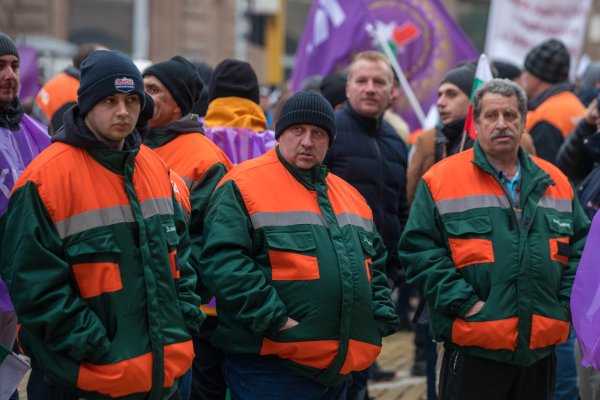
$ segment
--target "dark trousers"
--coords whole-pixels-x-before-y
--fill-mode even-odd
[[[224,353],[220,350],[212,346],[211,340],[217,325],[218,321],[217,317],[207,316],[201,327],[199,337],[193,337],[194,350],[196,355],[193,361],[192,368],[192,380],[190,400],[225,400],[227,387],[221,369],[221,364],[224,358]]]
[[[227,355],[222,365],[225,378],[231,393],[231,399],[236,400],[344,400],[346,396],[347,381],[335,387],[327,387],[317,382],[303,376],[285,366],[276,358],[247,355]]]
[[[442,363],[440,382],[440,400],[551,400],[556,376],[556,357],[554,353],[528,367],[520,366],[486,359],[465,354],[462,350],[446,349]]]

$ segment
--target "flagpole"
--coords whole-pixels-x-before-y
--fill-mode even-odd
[[[371,24],[367,24],[366,27],[367,31],[374,37],[391,64],[399,80],[401,86],[407,97],[409,102],[419,121],[423,128],[425,124],[425,115],[414,93],[399,64],[395,55],[392,51],[386,39],[381,37],[381,32]]]

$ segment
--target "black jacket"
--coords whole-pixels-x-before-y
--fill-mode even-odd
[[[577,185],[589,174],[593,167],[595,161],[587,146],[587,139],[597,131],[595,125],[589,125],[583,118],[578,124],[575,130],[569,134],[560,148],[557,154],[555,163],[561,170],[566,175]]]
[[[324,162],[332,172],[349,182],[362,194],[373,211],[375,225],[383,239],[388,252],[387,267],[387,276],[397,282],[403,277],[397,251],[398,243],[408,215],[408,205],[406,189],[407,151],[405,144],[389,123],[385,122],[382,118],[374,119],[361,116],[354,111],[347,101],[344,108],[335,113],[335,117],[338,134],[326,157]]]

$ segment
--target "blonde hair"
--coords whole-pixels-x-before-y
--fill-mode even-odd
[[[353,72],[355,66],[359,61],[364,60],[372,62],[382,62],[386,65],[389,72],[388,76],[390,84],[394,82],[393,73],[392,67],[389,61],[384,55],[379,52],[372,50],[361,52],[354,56],[352,62],[348,68],[348,78],[349,82],[352,78]]]

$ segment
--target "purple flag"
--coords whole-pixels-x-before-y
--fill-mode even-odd
[[[369,23],[384,32],[386,38],[395,50],[399,64],[425,112],[436,102],[439,84],[444,75],[458,64],[468,60],[475,60],[478,56],[478,52],[457,24],[438,0],[317,0],[312,5],[297,52],[292,77],[294,90],[298,90],[305,78],[314,75],[325,75],[335,71],[344,69],[350,62],[353,55],[360,51],[377,49],[377,44],[366,31],[365,26]],[[413,130],[421,127],[405,96],[401,96],[397,110]]]
[[[39,71],[38,66],[37,53],[34,48],[26,46],[19,46],[18,49],[20,60],[20,81],[21,85],[20,89],[19,98],[23,100],[30,98],[35,98],[41,88]]]
[[[600,370],[600,211],[594,217],[577,271],[571,294],[571,307],[572,321],[583,355],[582,366],[593,366],[596,370]]]

